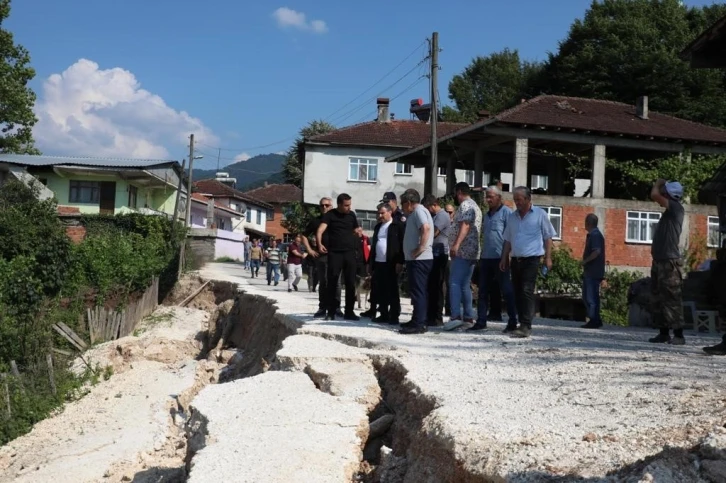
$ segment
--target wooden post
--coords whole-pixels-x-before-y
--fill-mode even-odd
[[[17,379],[18,383],[19,386],[22,392],[24,392],[24,387],[23,383],[21,379],[21,375],[19,371],[16,362],[14,360],[10,362],[12,375]]]
[[[54,371],[52,357],[50,353],[48,353],[46,357],[47,367],[48,365],[49,376],[49,380],[51,388],[53,395],[57,395],[57,390],[54,378]]]
[[[4,388],[5,399],[7,410],[6,419],[10,419],[12,415],[11,410],[9,387],[7,381],[7,374],[5,373],[0,374],[0,378],[3,382]]]

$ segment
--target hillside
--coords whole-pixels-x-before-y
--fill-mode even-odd
[[[255,156],[246,161],[239,162],[223,167],[219,171],[228,172],[229,176],[237,179],[237,189],[244,191],[261,186],[267,181],[270,183],[278,183],[283,182],[282,167],[285,157],[279,154],[270,153]],[[193,176],[195,180],[214,178],[217,171],[216,169],[207,170],[195,169]]]

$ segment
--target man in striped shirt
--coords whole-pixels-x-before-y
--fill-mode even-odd
[[[271,285],[273,278],[274,273],[274,285],[277,286],[279,282],[280,274],[281,253],[277,245],[277,240],[272,239],[269,246],[265,252],[267,281],[268,285]]]

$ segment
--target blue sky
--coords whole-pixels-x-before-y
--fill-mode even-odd
[[[31,85],[39,96],[36,111],[41,120],[35,131],[39,146],[46,154],[181,158],[186,154],[185,136],[194,131],[201,142],[199,150],[213,154],[221,146],[223,165],[250,155],[286,150],[299,128],[312,119],[326,118],[354,99],[409,55],[408,59],[384,81],[330,119],[341,126],[370,119],[376,107],[372,99],[377,93],[391,97],[401,94],[391,105],[398,118],[407,118],[409,100],[420,96],[428,100],[426,78],[406,92],[424,70],[416,65],[425,55],[425,39],[438,30],[440,38],[440,96],[447,103],[448,81],[476,56],[507,48],[518,49],[525,59],[544,59],[566,35],[571,22],[585,13],[590,0],[529,0],[489,1],[451,0],[445,3],[423,0],[349,2],[292,0],[281,3],[215,0],[206,3],[185,0],[125,1],[73,0],[13,0],[11,18],[4,24],[30,52],[37,76]],[[213,168],[217,161],[207,156],[199,167]],[[706,0],[692,0],[685,3],[694,6],[714,3]],[[410,71],[409,75],[389,90],[379,92]]]

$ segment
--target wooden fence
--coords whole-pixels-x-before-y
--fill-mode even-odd
[[[138,323],[155,310],[158,304],[159,282],[158,278],[154,278],[151,284],[145,291],[140,299],[130,304],[120,311],[101,307],[86,310],[91,344],[117,339],[132,334]]]
[[[16,362],[13,359],[10,363],[11,373],[0,373],[0,388],[2,391],[0,395],[2,399],[0,405],[0,412],[6,420],[12,419],[12,410],[10,392],[10,382],[15,381],[19,390],[25,394],[26,388]],[[46,357],[46,362],[48,374],[49,387],[53,395],[57,394],[52,354],[48,353]],[[64,353],[63,350],[58,352]]]

